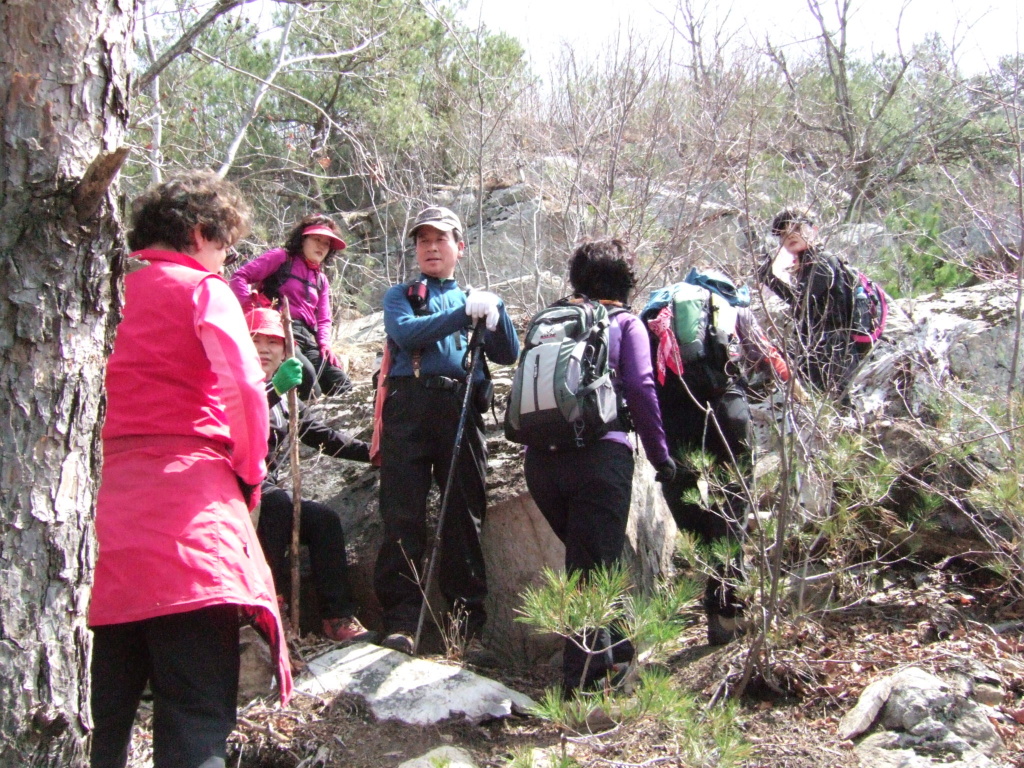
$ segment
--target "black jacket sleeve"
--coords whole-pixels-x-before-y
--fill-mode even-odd
[[[303,444],[321,451],[328,456],[362,462],[369,462],[369,448],[368,444],[343,431],[333,429],[321,421],[312,416],[304,405],[300,403],[299,408],[299,433],[300,439]]]

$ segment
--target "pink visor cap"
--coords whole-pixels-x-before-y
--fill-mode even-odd
[[[246,319],[251,337],[259,334],[285,339],[285,333],[280,313],[274,309],[266,308],[255,308],[246,313]]]
[[[335,232],[325,225],[313,225],[304,229],[302,233],[303,237],[311,235],[318,235],[326,237],[331,241],[331,246],[332,250],[340,250],[346,248],[346,244]]]

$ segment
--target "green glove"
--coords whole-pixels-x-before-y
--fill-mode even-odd
[[[280,396],[297,387],[302,382],[302,365],[297,358],[292,357],[284,360],[275,373],[271,380],[272,385],[276,393]]]

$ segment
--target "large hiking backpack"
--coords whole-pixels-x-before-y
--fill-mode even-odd
[[[652,292],[647,304],[640,315],[650,331],[652,322],[666,306],[671,309],[673,334],[678,345],[683,379],[688,385],[702,395],[715,395],[725,391],[729,383],[738,373],[736,366],[741,355],[739,338],[736,329],[738,313],[736,308],[750,306],[749,290],[744,286],[738,287],[723,273],[715,271],[700,272],[694,267],[683,281]],[[657,336],[652,330],[652,339],[656,342]]]
[[[524,347],[515,373],[504,421],[505,434],[509,440],[534,447],[553,448],[582,447],[600,438],[619,423],[619,406],[608,361],[610,318],[624,309],[614,308],[610,314],[601,303],[583,298],[565,298],[536,313],[526,330]]]

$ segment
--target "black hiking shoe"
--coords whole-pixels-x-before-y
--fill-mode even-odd
[[[380,646],[409,655],[413,655],[414,638],[409,634],[402,632],[395,632],[386,636]]]
[[[719,614],[707,614],[707,627],[708,645],[713,646],[725,645],[744,635],[747,629],[746,623],[743,618],[742,613],[738,613],[733,617],[726,617]]]
[[[462,660],[466,663],[477,667],[486,668],[496,668],[500,666],[500,660],[495,652],[486,647],[479,638],[472,638],[467,643],[462,653]]]

